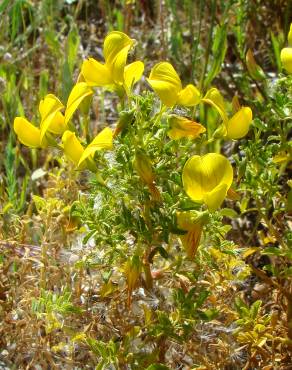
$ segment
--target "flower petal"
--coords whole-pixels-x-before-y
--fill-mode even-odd
[[[202,100],[202,102],[204,102],[213,106],[217,111],[221,117],[223,121],[226,121],[227,120],[227,116],[226,114],[224,100],[221,94],[217,88],[210,88],[212,89],[208,90],[205,96]]]
[[[171,128],[167,133],[169,137],[173,140],[177,140],[186,137],[194,139],[200,135],[202,133],[206,131],[205,127],[198,123],[184,117],[179,116],[175,115],[172,115],[169,120],[170,128]]]
[[[292,22],[290,25],[290,29],[288,35],[288,44],[291,48],[292,46]]]
[[[203,198],[204,202],[208,207],[208,209],[212,212],[216,210],[220,207],[224,200],[227,194],[228,186],[226,183],[221,183],[211,191],[206,193],[205,193]]]
[[[94,59],[92,58],[88,58],[90,59],[84,61],[81,68],[81,73],[84,78],[86,82],[89,86],[104,86],[111,85],[113,82],[110,72],[110,71],[106,65],[102,64]]]
[[[243,137],[248,133],[250,124],[251,124],[252,120],[252,110],[248,107],[242,107],[238,112],[234,114],[232,118],[228,121],[226,123],[227,137],[231,139],[239,139]]]
[[[37,148],[41,147],[40,132],[40,130],[32,124],[26,119],[22,117],[16,117],[14,120],[14,130],[17,135],[20,142],[28,147]]]
[[[47,94],[44,99],[40,101],[39,107],[39,111],[41,116],[41,122],[40,126],[41,134],[41,141],[43,141],[45,135],[56,115],[60,110],[64,107],[60,100],[54,95],[52,94]]]
[[[178,105],[189,106],[193,106],[197,105],[200,101],[200,94],[199,90],[194,86],[195,85],[189,84],[179,93],[177,103]]]
[[[68,159],[72,161],[75,165],[76,166],[78,166],[79,161],[84,151],[84,149],[80,142],[77,138],[74,132],[68,130],[66,131],[65,131],[62,137],[63,147],[64,153]]]
[[[131,46],[132,45],[128,45],[119,52],[114,59],[109,67],[111,71],[112,77],[115,83],[118,84],[123,84],[124,80],[124,71],[126,63],[129,50]]]
[[[124,73],[124,83],[125,89],[128,95],[129,95],[131,91],[134,84],[140,80],[144,71],[144,63],[140,61],[137,61],[125,66]]]
[[[70,119],[82,101],[88,96],[92,95],[93,93],[92,89],[84,82],[80,82],[75,85],[72,90],[68,98],[67,104],[65,112],[65,123],[67,124]]]
[[[292,47],[288,47],[281,50],[281,52],[280,56],[282,64],[285,70],[290,74],[292,74]]]
[[[99,133],[91,143],[87,146],[82,154],[82,156],[80,157],[78,165],[80,166],[90,155],[94,154],[97,150],[101,150],[103,149],[108,150],[112,149],[113,143],[113,134],[111,129],[107,127],[106,127]]]
[[[66,129],[67,129],[67,125],[65,123],[65,119],[64,115],[60,112],[57,112],[49,126],[48,131],[54,134],[59,135],[63,134]]]
[[[162,62],[155,65],[151,71],[149,78],[147,80],[150,85],[165,105],[170,107],[176,104],[178,97],[178,95],[182,89],[181,81],[177,73],[171,64],[167,62]]]
[[[196,155],[190,158],[186,163],[183,169],[182,176],[183,186],[186,192],[191,199],[198,202],[204,201],[205,194],[210,192],[219,185],[224,184],[228,185],[227,186],[226,192],[231,185],[233,180],[233,170],[231,165],[227,158],[220,154],[214,153],[209,153],[201,157],[201,156]]]
[[[135,40],[131,39],[129,36],[124,33],[117,31],[111,31],[106,37],[104,41],[104,45],[103,52],[105,60],[105,64],[107,65],[110,70],[113,64],[116,59],[118,53],[119,53],[125,48],[127,48],[127,53],[134,44]]]

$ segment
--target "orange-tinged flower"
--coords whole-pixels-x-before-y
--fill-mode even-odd
[[[195,211],[190,212],[186,211],[187,212],[177,212],[177,226],[181,229],[187,231],[186,234],[182,235],[179,237],[186,252],[188,257],[192,260],[194,258],[198,248],[200,242],[204,224],[208,221],[208,214],[205,212],[193,212]]]
[[[206,130],[204,126],[187,118],[175,115],[171,115],[168,120],[170,127],[170,129],[167,134],[173,140],[177,140],[182,138],[185,137],[193,139],[197,138],[200,134],[205,132]]]
[[[160,193],[158,189],[155,184],[155,176],[152,165],[151,161],[147,155],[141,150],[136,149],[136,152],[134,162],[134,166],[142,181],[147,185],[152,196],[154,200],[159,201],[160,201],[161,198]]]

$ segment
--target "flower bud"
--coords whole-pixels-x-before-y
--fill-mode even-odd
[[[205,132],[206,130],[204,126],[185,117],[183,117],[176,115],[171,115],[168,120],[170,128],[168,132],[168,136],[173,140],[177,140],[182,138],[185,137],[193,139],[197,138],[200,134]]]
[[[255,80],[258,81],[260,81],[266,78],[266,77],[263,70],[262,69],[256,62],[253,55],[252,51],[249,48],[248,51],[246,55],[246,62],[247,68],[251,77]]]
[[[155,175],[153,169],[152,164],[149,158],[143,151],[138,149],[136,152],[134,162],[134,166],[141,179],[148,187],[151,194],[153,198],[153,200],[160,201],[161,198],[160,193],[155,184]]]

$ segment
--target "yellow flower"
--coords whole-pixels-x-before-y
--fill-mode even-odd
[[[292,22],[290,25],[290,30],[288,36],[288,47],[282,49],[281,51],[280,58],[283,66],[286,71],[290,74],[292,74]]]
[[[200,242],[204,224],[208,221],[208,214],[204,212],[197,212],[191,211],[193,212],[177,212],[177,226],[181,229],[187,231],[186,234],[182,235],[179,237],[186,252],[188,257],[193,260]]]
[[[227,119],[227,115],[225,109],[225,103],[223,98],[221,94],[217,88],[212,88],[208,90],[206,94],[202,100],[203,103],[206,103],[212,105],[217,111],[221,117],[223,121],[226,121]]]
[[[41,117],[40,129],[41,133],[41,141],[43,141],[47,131],[58,134],[62,134],[66,129],[66,125],[64,121],[64,117],[60,112],[64,107],[60,100],[56,96],[52,94],[47,94],[45,98],[40,101],[39,106],[39,110]]]
[[[173,140],[177,140],[182,138],[185,137],[194,139],[198,137],[200,134],[205,132],[206,130],[204,126],[187,118],[175,115],[171,115],[168,121],[170,126],[170,130],[168,132],[168,136]]]
[[[41,117],[40,132],[41,130],[41,140],[43,140],[47,131],[59,135],[63,134],[68,128],[68,123],[74,113],[82,101],[87,97],[93,94],[92,89],[84,82],[80,82],[75,85],[72,90],[69,96],[67,103],[65,112],[65,116],[60,112],[64,107],[60,101],[55,95],[51,94],[46,95],[44,99],[40,101],[39,110]]]
[[[290,29],[288,35],[288,45],[292,47],[292,22],[290,25]]]
[[[204,103],[212,105],[217,111],[223,120],[223,124],[222,131],[220,127],[219,129],[220,133],[230,139],[239,139],[243,137],[248,133],[250,125],[252,121],[252,110],[248,107],[237,107],[240,109],[229,119],[225,109],[224,100],[222,96],[219,91],[215,88],[211,88],[206,94],[202,101]]]
[[[44,140],[42,144],[41,141],[41,134],[40,129],[35,126],[26,119],[22,117],[16,117],[14,120],[14,130],[20,142],[25,145],[29,147],[36,148],[45,147],[47,143]]]
[[[200,203],[205,203],[208,207],[210,211],[213,211],[220,207],[233,181],[233,170],[231,165],[227,158],[220,154],[214,153],[209,153],[203,156],[196,155],[190,158],[186,163],[183,169],[182,176],[183,186],[188,196],[193,200]]]
[[[181,81],[177,73],[171,64],[167,62],[160,62],[153,67],[150,74],[149,78],[147,80],[150,85],[159,97],[163,103],[166,107],[171,107],[175,105],[192,106],[197,105],[200,101],[200,92],[194,85],[190,84],[183,89]]]
[[[92,89],[84,82],[78,82],[73,88],[69,96],[64,116],[61,111],[64,107],[60,100],[55,95],[51,94],[46,95],[39,103],[39,110],[41,118],[40,128],[37,127],[30,123],[27,119],[20,117],[16,117],[14,121],[14,129],[20,141],[25,145],[36,148],[47,146],[50,137],[46,137],[47,131],[56,135],[60,135],[64,134],[62,139],[66,149],[67,155],[75,164],[77,167],[80,157],[76,164],[76,161],[83,148],[73,132],[68,131],[68,123],[74,113],[81,103],[88,97],[93,94]],[[52,139],[50,142],[55,145]]]
[[[101,131],[85,149],[81,156],[79,160],[78,165],[79,166],[89,157],[93,155],[95,152],[103,149],[106,150],[111,150],[113,146],[113,133],[111,129],[107,127]]]
[[[105,128],[100,132],[86,148],[83,147],[79,140],[76,136],[74,132],[66,130],[62,137],[63,147],[64,153],[69,160],[71,160],[78,169],[83,169],[86,167],[91,170],[95,169],[92,163],[85,160],[92,159],[93,155],[97,150],[101,150],[103,149],[108,150],[112,148],[112,144],[113,136],[111,128]]]
[[[103,53],[104,55],[105,63],[103,64],[91,58],[83,62],[81,72],[86,82],[90,86],[103,86],[113,88],[123,85],[128,95],[133,85],[142,77],[144,69],[144,63],[137,61],[126,66],[126,63],[129,50],[133,47],[135,41],[122,32],[114,31],[107,35],[104,41]]]
[[[292,47],[282,48],[280,56],[282,64],[286,71],[290,74],[292,74]]]
[[[40,128],[39,128],[32,124],[26,119],[21,117],[16,117],[14,123],[14,129],[20,141],[25,145],[36,148],[43,147],[47,146],[48,142],[45,136],[47,131],[52,133],[58,135],[62,134],[67,128],[63,114],[59,111],[63,108],[63,105],[57,97],[52,94],[47,94],[45,98],[40,101],[39,106],[39,110],[41,118]]]
[[[79,161],[81,157],[84,152],[84,149],[78,138],[76,136],[74,132],[68,130],[66,131],[65,131],[62,137],[63,149],[64,153],[68,159],[74,163],[77,168]]]
[[[80,82],[75,85],[71,91],[69,96],[68,99],[65,112],[65,125],[68,123],[71,118],[78,107],[84,99],[92,95],[93,94],[93,90],[84,82]]]
[[[228,138],[233,139],[239,139],[247,135],[247,134],[249,130],[250,123],[252,122],[252,110],[248,107],[241,107],[239,111],[234,114],[226,123],[225,121],[226,130],[226,134]]]

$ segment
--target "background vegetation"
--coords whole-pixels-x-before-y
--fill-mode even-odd
[[[292,3],[288,0],[253,1],[249,0],[158,0],[148,1],[0,0],[0,300],[0,365],[10,369],[240,369],[291,369],[292,293],[291,287],[292,229],[291,139],[292,113],[292,78],[281,69],[280,51],[287,43],[287,36],[292,18]],[[229,102],[236,94],[241,104],[252,108],[254,120],[248,135],[241,140],[229,142],[217,140],[208,144],[208,151],[222,151],[236,167],[237,200],[226,200],[222,210],[213,215],[195,258],[188,258],[169,225],[175,226],[171,199],[165,198],[162,208],[147,205],[148,194],[128,160],[134,152],[133,143],[125,138],[118,141],[115,158],[106,155],[98,157],[105,176],[111,178],[115,192],[114,197],[87,172],[80,174],[56,151],[30,149],[19,143],[12,128],[15,116],[24,115],[38,122],[38,101],[52,91],[65,102],[77,78],[82,61],[91,55],[101,61],[103,39],[110,30],[122,30],[138,41],[132,59],[144,60],[146,77],[155,63],[166,59],[174,65],[184,83],[193,82],[203,93],[215,85]],[[163,133],[157,135],[151,111],[155,105],[153,93],[147,92],[137,98],[136,106],[145,125],[144,130],[150,132],[147,149],[152,158],[164,158],[166,162],[156,161],[157,182],[179,200],[181,208],[188,209],[192,206],[175,192],[180,183],[180,166],[187,159],[183,152],[191,149],[185,140],[179,148],[165,147]],[[121,116],[122,108],[117,98],[108,92],[98,91],[93,101],[90,128],[93,135],[105,124],[114,126]],[[141,270],[132,252],[137,240],[150,248],[146,261],[151,267],[153,281],[150,285],[145,270]],[[207,135],[215,130],[214,110],[204,107],[197,114],[200,122],[206,123]],[[129,301],[129,283],[126,261],[137,269],[138,277]],[[256,66],[246,57],[249,49],[256,61]],[[149,89],[142,79],[137,91]]]

